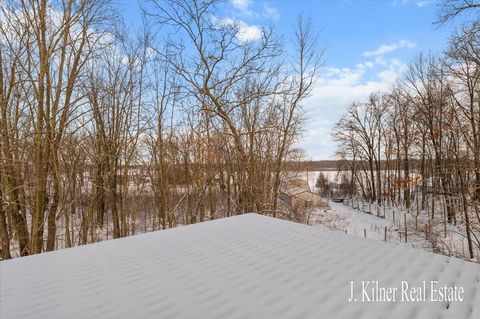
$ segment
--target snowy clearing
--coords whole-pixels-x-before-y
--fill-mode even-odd
[[[374,204],[369,207],[367,205],[364,209],[373,213],[369,214],[359,209],[355,209],[347,204],[337,203],[325,199],[329,206],[313,209],[309,214],[307,222],[310,225],[323,226],[331,230],[339,231],[356,236],[364,237],[412,247],[442,254],[456,257],[475,262],[480,262],[480,251],[476,250],[476,258],[469,259],[467,253],[466,240],[460,228],[452,225],[448,225],[448,229],[447,236],[444,236],[443,228],[444,228],[443,222],[432,225],[431,232],[427,234],[425,229],[426,221],[420,217],[415,221],[415,214],[409,214],[403,211],[399,208],[388,208],[378,207]],[[405,220],[407,224],[407,240],[405,237]]]

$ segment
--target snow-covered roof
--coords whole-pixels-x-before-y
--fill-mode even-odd
[[[223,318],[463,318],[480,318],[480,265],[401,246],[346,235],[317,228],[253,214],[248,214],[89,245],[0,262],[0,318]],[[412,286],[419,286],[425,281],[438,280],[438,284],[456,285],[465,289],[463,302],[361,302],[360,281],[378,281],[381,286],[400,287],[402,279]],[[358,302],[349,303],[351,280],[355,282]]]
[[[284,192],[289,195],[292,196],[297,195],[301,193],[307,192],[311,192],[309,191],[311,190],[300,187],[293,187],[286,189]]]

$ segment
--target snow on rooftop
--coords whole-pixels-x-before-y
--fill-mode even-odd
[[[405,247],[351,236],[294,223],[253,214],[248,214],[218,220],[32,256],[0,262],[0,318],[258,318],[480,318],[480,265]],[[438,281],[438,285],[456,285],[464,288],[464,301],[423,302],[400,301],[400,290],[396,302],[361,302],[361,281],[378,281],[379,285],[400,288],[402,280],[413,286],[421,286],[423,281],[427,281],[427,298],[430,293],[430,281]],[[357,302],[348,302],[351,288],[350,281],[354,281]]]

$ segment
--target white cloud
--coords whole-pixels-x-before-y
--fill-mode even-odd
[[[405,69],[406,64],[395,58],[372,62],[368,61],[360,63],[354,68],[346,68],[326,67],[318,78],[311,95],[304,103],[306,113],[308,117],[303,138],[298,144],[314,159],[332,159],[337,147],[330,134],[335,124],[351,103],[355,101],[364,102],[371,93],[389,90]]]
[[[258,26],[254,25],[248,25],[244,22],[242,21],[238,21],[239,28],[238,37],[241,41],[247,42],[250,41],[254,41],[260,39],[262,34],[262,30]]]
[[[374,66],[374,62],[370,61],[367,61],[356,65],[357,68],[361,69],[368,68],[372,68]]]
[[[387,53],[388,53],[404,48],[413,49],[417,45],[413,42],[403,39],[395,43],[387,44],[383,44],[379,46],[376,50],[372,51],[367,51],[363,53],[363,56],[368,57],[378,56],[382,56]]]
[[[249,25],[242,20],[238,20],[230,18],[213,17],[213,23],[219,26],[229,26],[236,27],[238,30],[237,37],[240,41],[247,42],[258,40],[262,36],[262,31],[260,27],[256,25]]]
[[[415,4],[419,7],[424,7],[429,5],[435,2],[433,1],[435,0],[415,0]]]
[[[277,20],[280,18],[280,14],[278,10],[274,7],[269,6],[267,3],[264,3],[263,12],[263,16],[266,17],[270,19]]]
[[[245,14],[249,15],[253,12],[250,9],[250,7],[253,2],[252,0],[231,0],[231,4],[236,8],[240,10],[241,12]]]
[[[252,9],[254,2],[253,0],[230,0],[231,5],[241,13],[245,16],[257,18],[265,18],[274,20],[278,20],[280,18],[280,14],[278,9],[266,3],[263,3],[263,9],[256,10]]]
[[[438,0],[392,0],[392,3],[395,5],[400,5],[413,3],[414,4],[418,7],[423,7],[427,6],[436,2],[438,2]]]

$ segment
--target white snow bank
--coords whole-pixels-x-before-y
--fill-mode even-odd
[[[409,248],[343,234],[253,214],[239,216],[63,250],[0,262],[0,318],[263,318],[480,318],[480,265]],[[421,286],[423,281],[428,282],[426,296],[430,297],[430,284],[431,280],[438,281],[438,286],[444,285],[462,287],[464,301],[440,302],[425,301],[415,302],[401,300],[401,280],[412,286]],[[398,287],[396,302],[362,302],[361,281],[378,281],[380,286]],[[351,281],[355,281],[357,302],[349,303]]]

